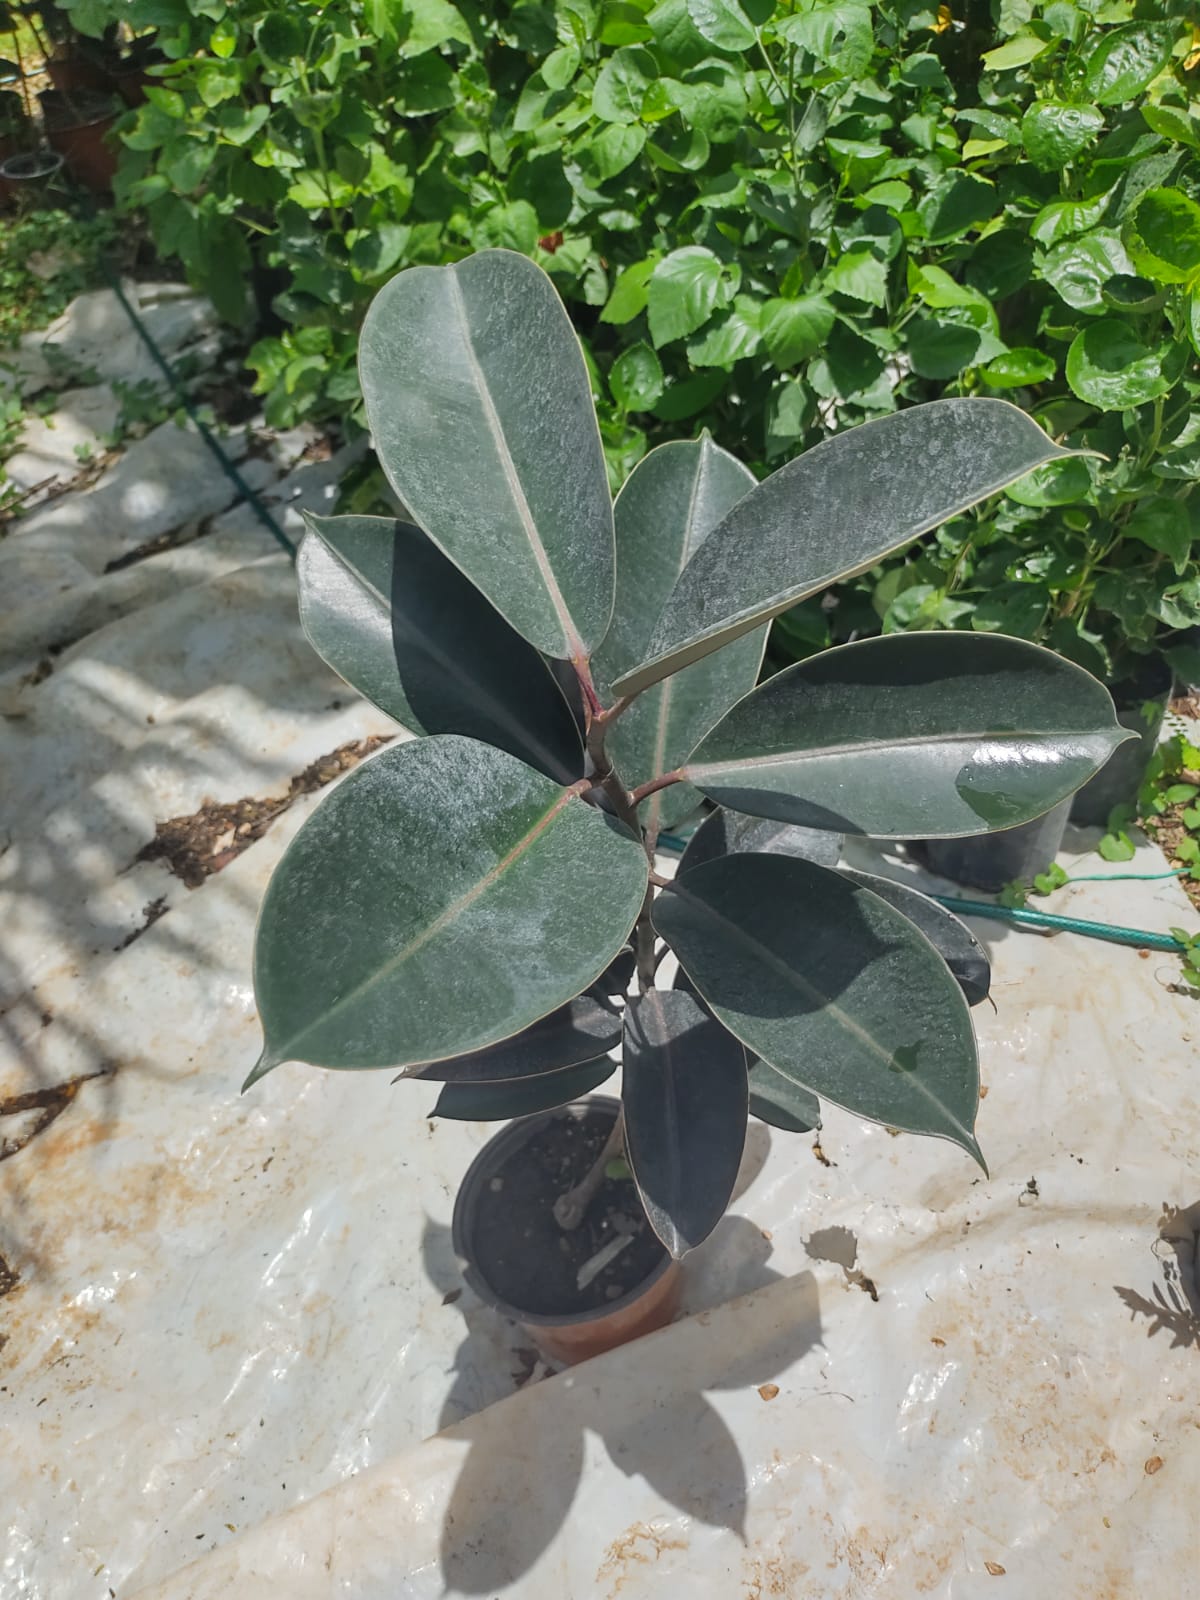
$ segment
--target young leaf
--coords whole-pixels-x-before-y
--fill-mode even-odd
[[[308,516],[310,532],[302,542],[297,562],[301,622],[312,646],[332,668],[382,710],[415,733],[460,733],[499,747],[564,784],[583,775],[583,744],[567,703],[538,652],[515,632],[452,563],[413,524],[376,517],[350,516],[327,518]]]
[[[990,987],[991,968],[986,951],[960,918],[931,898],[906,884],[878,875],[841,868],[842,874],[859,886],[876,894],[909,919],[937,950],[963,992],[969,1006],[974,1006],[987,998]]]
[[[735,1183],[745,1141],[748,1095],[746,1056],[741,1043],[684,991],[651,991],[632,1000],[625,1013],[622,1093],[628,1161],[652,1228],[676,1260],[703,1241],[724,1215]]]
[[[725,514],[756,484],[752,473],[705,436],[701,441],[668,443],[651,452],[636,467],[617,498],[615,512],[618,557],[615,619],[593,662],[597,683],[603,688],[640,659],[667,596],[682,569]],[[606,745],[627,786],[634,787],[675,769],[701,736],[757,681],[767,633],[763,627],[640,696],[614,725]],[[645,826],[668,827],[698,805],[698,795],[686,785],[675,785],[647,799],[641,813]]]
[[[742,700],[700,743],[682,768],[685,777],[719,805],[804,826],[886,838],[948,838],[1013,826],[1043,814],[1097,772],[1118,745],[1134,735],[1119,725],[1106,689],[1086,672],[1043,648],[1003,636],[945,632],[888,635],[823,652],[776,675]]]
[[[610,496],[587,372],[577,338],[549,278],[529,260],[508,251],[482,251],[451,267],[412,267],[391,280],[373,300],[362,330],[359,359],[362,388],[380,464],[417,523],[527,640],[550,657],[582,660],[606,632],[612,609],[614,553]]]
[[[429,1115],[454,1120],[479,1121],[505,1121],[558,1108],[593,1092],[615,1073],[617,1063],[607,1056],[539,1076],[504,1082],[448,1082],[444,1084]]]
[[[917,406],[837,435],[779,469],[735,507],[690,561],[672,591],[641,664],[613,685],[620,694],[635,693],[729,642],[838,579],[852,576],[1046,461],[1069,455],[1018,409],[1000,400],[950,399]]]
[[[698,868],[658,894],[653,919],[703,998],[726,1027],[779,1073],[855,1114],[898,1128],[952,1139],[983,1165],[973,1130],[978,1101],[978,1065],[967,1003],[940,956],[908,920],[874,894],[811,862],[736,854]]]
[[[607,1054],[620,1042],[622,1024],[620,1013],[597,998],[595,985],[588,991],[509,1038],[486,1048],[408,1070],[403,1076],[455,1083],[500,1083],[555,1073]]]
[[[711,814],[692,836],[681,857],[677,871],[681,874],[695,867],[729,854],[748,853],[794,856],[828,867],[837,866],[843,841],[839,833],[804,828],[772,819],[749,816],[722,807]]]
[[[1083,84],[1085,96],[1099,105],[1121,104],[1136,98],[1169,61],[1179,30],[1177,25],[1133,22],[1095,35],[1095,45],[1088,55]]]
[[[644,896],[647,868],[641,845],[614,820],[506,753],[472,740],[446,734],[391,747],[357,768],[321,803],[291,843],[272,877],[261,911],[255,950],[255,993],[267,1043],[250,1082],[286,1059],[349,1070],[425,1063],[495,1044],[558,1008],[595,981],[626,941]]]

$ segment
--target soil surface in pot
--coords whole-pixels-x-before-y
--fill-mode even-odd
[[[474,1232],[473,1255],[494,1291],[513,1308],[541,1315],[568,1315],[602,1309],[633,1289],[653,1272],[667,1253],[649,1226],[632,1180],[605,1178],[578,1229],[564,1232],[552,1216],[554,1200],[577,1184],[596,1161],[612,1129],[612,1117],[595,1111],[581,1118],[566,1115],[555,1119],[509,1157],[484,1187]],[[627,1232],[633,1240],[581,1292],[576,1285],[578,1270],[621,1233]]]

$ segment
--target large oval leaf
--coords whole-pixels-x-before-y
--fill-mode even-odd
[[[711,814],[693,834],[680,860],[678,871],[682,873],[711,860],[730,854],[749,853],[796,856],[830,867],[836,865],[841,854],[842,838],[840,834],[799,827],[773,819],[749,816],[722,807]]]
[[[652,1227],[675,1260],[703,1241],[723,1216],[734,1188],[745,1139],[748,1099],[747,1063],[742,1045],[687,992],[652,990],[631,1001],[625,1012],[622,1091],[628,1161]]]
[[[729,510],[756,484],[752,473],[705,435],[701,441],[668,443],[652,451],[635,468],[616,500],[617,582],[613,623],[593,663],[601,691],[642,659],[663,606],[686,564]],[[613,726],[606,745],[627,786],[632,788],[674,769],[700,738],[757,680],[766,639],[764,626],[642,695]],[[645,827],[668,828],[696,807],[700,798],[688,786],[678,785],[649,797],[641,811]]]
[[[454,1120],[485,1121],[509,1120],[555,1109],[594,1091],[616,1072],[617,1063],[604,1057],[554,1072],[515,1081],[445,1083],[429,1116]]]
[[[363,516],[311,517],[297,560],[301,622],[311,644],[332,668],[382,710],[416,733],[460,733],[497,746],[565,784],[583,775],[583,746],[570,708],[542,658],[412,523]]]
[[[805,597],[866,568],[1041,464],[1071,453],[1055,445],[1032,420],[1007,402],[989,399],[952,399],[916,406],[839,434],[785,465],[739,502],[690,561],[669,598],[642,662],[614,685],[621,694],[634,693],[747,632]]]
[[[607,631],[613,600],[614,548],[611,500],[586,368],[577,338],[549,278],[530,260],[509,251],[489,249],[448,267],[412,267],[391,280],[373,300],[360,336],[359,369],[367,412],[381,466],[412,516],[526,639],[555,658],[582,660]]]
[[[903,915],[839,874],[800,859],[735,854],[697,868],[657,895],[653,920],[713,1012],[751,1050],[796,1083],[858,1115],[904,1130],[949,1138],[982,1162],[973,1130],[978,1101],[978,1064],[967,1003],[937,952]]]
[[[622,1027],[621,1013],[588,991],[512,1036],[481,1050],[444,1059],[404,1075],[453,1083],[496,1083],[513,1081],[557,1072],[604,1055],[620,1042]]]
[[[682,770],[711,799],[738,810],[810,827],[888,838],[955,837],[1018,825],[1047,811],[1093,775],[1130,733],[1118,724],[1108,691],[1090,674],[1041,647],[1000,635],[946,633],[885,636],[824,652],[778,674],[739,703],[700,744]]]
[[[961,919],[931,898],[906,884],[874,874],[842,868],[842,874],[855,884],[878,895],[911,921],[938,951],[971,1007],[986,999],[990,989],[991,968],[986,951]]]
[[[595,980],[624,944],[639,911],[648,875],[645,854],[628,829],[503,751],[450,734],[393,746],[355,769],[320,805],[288,848],[273,875],[261,911],[255,950],[255,990],[267,1043],[251,1081],[286,1059],[335,1068],[369,1068],[424,1063],[482,1048],[515,1033],[571,999]]]

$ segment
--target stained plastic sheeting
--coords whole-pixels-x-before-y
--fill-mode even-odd
[[[830,1111],[818,1144],[754,1124],[732,1212],[689,1262],[688,1318],[633,1348],[549,1378],[521,1335],[463,1291],[447,1234],[456,1182],[490,1129],[424,1119],[434,1097],[415,1084],[288,1066],[239,1099],[259,1038],[249,979],[254,914],[275,860],[314,802],[302,799],[256,844],[194,892],[136,853],[157,822],[211,800],[277,796],[309,761],[388,725],[340,688],[299,639],[288,564],[273,556],[120,620],[72,648],[1,736],[9,794],[0,823],[0,946],[7,1008],[0,1024],[0,1393],[0,1596],[93,1600],[476,1595],[525,1597],[995,1595],[1088,1597],[1197,1593],[1194,1504],[1199,1458],[1195,1246],[1200,1180],[1194,1001],[1170,990],[1176,963],[1119,947],[975,927],[994,953],[996,1009],[976,1009],[987,1094],[978,1124],[991,1178],[948,1145],[899,1136]],[[1196,919],[1170,882],[1075,886],[1055,896],[1054,909],[1161,929]],[[1163,868],[1148,847],[1126,871]]]

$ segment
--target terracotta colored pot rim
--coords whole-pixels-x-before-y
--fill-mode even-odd
[[[615,1120],[620,1102],[609,1096],[599,1095],[509,1123],[484,1146],[467,1170],[456,1197],[451,1226],[453,1248],[463,1266],[464,1280],[480,1299],[519,1323],[532,1328],[572,1328],[600,1322],[639,1302],[676,1264],[666,1250],[656,1268],[624,1295],[589,1311],[552,1315],[533,1312],[507,1302],[490,1286],[483,1269],[474,1260],[471,1239],[471,1219],[480,1190],[499,1164],[544,1127],[565,1113],[580,1114],[589,1110],[610,1110]]]

